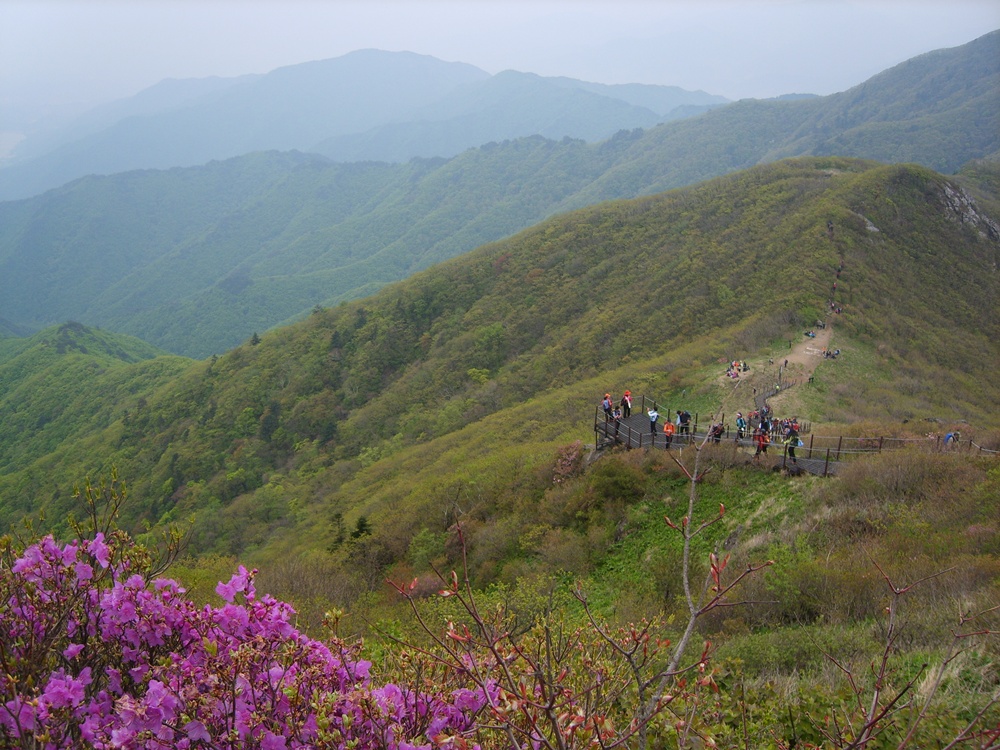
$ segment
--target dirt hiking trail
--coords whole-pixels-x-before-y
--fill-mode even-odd
[[[732,388],[719,407],[719,413],[735,414],[738,409],[748,413],[756,408],[756,398],[759,394],[772,392],[779,381],[786,383],[793,381],[798,384],[805,384],[824,359],[823,353],[832,338],[832,328],[829,324],[824,328],[813,329],[816,335],[813,339],[798,333],[801,338],[785,351],[778,349],[771,358],[753,359],[747,361],[751,368],[750,372],[742,377],[737,386],[725,375],[720,375],[720,383]],[[768,402],[776,414],[783,417],[797,415],[801,408],[795,387],[788,390],[782,390],[769,398]]]
[[[813,330],[817,336],[810,338],[802,335],[802,340],[794,344],[780,363],[775,358],[775,367],[787,361],[787,367],[784,371],[784,379],[795,381],[799,384],[807,383],[819,364],[824,361],[824,352],[828,349],[832,334],[832,327],[828,324],[825,328]],[[797,411],[800,407],[794,389],[784,390],[768,399],[776,414],[790,416],[790,412]]]

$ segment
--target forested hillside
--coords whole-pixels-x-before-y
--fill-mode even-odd
[[[853,363],[819,376],[808,406],[814,418],[849,422],[867,418],[965,420],[991,424],[1000,393],[990,373],[998,356],[997,227],[952,182],[927,170],[837,159],[782,162],[654,197],[611,203],[558,217],[512,238],[427,270],[364,301],[314,311],[306,320],[164,378],[182,361],[159,359],[115,369],[116,383],[78,394],[101,419],[90,423],[81,409],[70,426],[49,415],[42,392],[32,401],[19,396],[25,376],[11,380],[3,399],[18,428],[2,432],[2,455],[13,456],[0,482],[4,522],[11,523],[44,496],[54,521],[69,509],[67,489],[78,477],[116,465],[143,500],[134,510],[151,524],[196,514],[195,549],[245,553],[306,538],[321,546],[332,542],[331,514],[356,522],[360,514],[378,520],[371,539],[392,549],[384,563],[405,552],[416,519],[473,476],[486,507],[517,491],[509,484],[550,460],[558,446],[586,435],[596,395],[612,385],[675,400],[683,393],[706,414],[716,409],[717,392],[695,387],[701,368],[721,359],[746,358],[826,316],[833,282],[844,313],[835,317],[837,346],[854,352]]]
[[[963,47],[918,57],[842,94],[814,99],[740,102],[696,118],[623,133],[601,143],[531,138],[488,144],[446,160],[415,160],[404,165],[330,163],[317,156],[289,153],[256,154],[200,167],[87,178],[36,198],[0,204],[0,316],[19,326],[35,329],[71,319],[137,336],[169,351],[199,357],[219,352],[313,308],[363,296],[432,264],[509,235],[558,212],[603,201],[653,193],[749,167],[784,155],[834,152],[885,160],[905,159],[948,172],[970,160],[997,152],[1000,109],[997,63],[1000,34],[993,33]],[[619,92],[641,102],[640,92]]]
[[[404,166],[373,163],[338,165],[314,155],[269,152],[184,170],[127,173],[104,178],[89,178],[28,201],[0,204],[0,312],[26,323],[41,325],[55,317],[81,320],[139,336],[169,350],[201,357],[220,352],[314,306],[362,296],[434,263],[508,235],[545,217],[557,204],[600,175],[631,143],[627,137],[594,147],[578,141],[556,143],[539,137],[485,147],[449,160],[416,160]]]

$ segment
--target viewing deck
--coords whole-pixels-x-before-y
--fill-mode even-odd
[[[657,423],[655,432],[650,432],[650,422],[645,413],[634,411],[630,417],[621,419],[616,428],[614,421],[605,421],[603,412],[598,406],[594,424],[596,444],[599,449],[619,445],[629,449],[643,448],[664,450],[668,448],[662,420],[667,417],[666,412]],[[794,466],[803,471],[822,476],[835,474],[843,467],[843,462],[832,459],[836,452],[834,448],[826,448],[818,451],[807,446],[796,448],[797,460],[794,464],[786,454],[785,447],[776,440],[768,446],[767,462],[769,466],[777,462],[783,469]],[[699,431],[692,418],[691,433],[676,433],[668,449],[680,451],[694,445],[699,445],[706,440],[707,431]],[[733,446],[738,450],[746,453],[747,460],[752,461],[756,447],[752,437],[737,438],[735,432],[727,429],[716,443]]]
[[[804,471],[820,476],[837,475],[854,458],[909,446],[935,452],[945,450],[997,455],[997,451],[987,449],[971,440],[964,440],[946,445],[940,436],[912,439],[873,437],[819,436],[811,434],[799,434],[803,444],[795,449],[796,461],[792,462],[780,437],[772,434],[766,459],[761,463],[765,466]],[[676,420],[676,409],[667,408],[660,402],[642,396],[633,400],[634,406],[631,415],[618,421],[607,420],[599,404],[595,409],[594,421],[595,445],[599,450],[621,445],[627,449],[653,449],[666,450],[668,446],[663,430],[664,420]],[[725,429],[717,440],[708,439],[720,445],[728,445],[745,454],[748,462],[753,461],[756,446],[751,435],[737,439],[736,431],[727,424],[724,414],[721,418]],[[699,429],[699,415],[694,414],[691,419],[690,434],[675,432],[669,448],[680,451],[694,445],[701,445],[707,439],[707,429]],[[646,412],[647,404],[656,406],[660,414],[654,431],[650,429],[650,421]]]

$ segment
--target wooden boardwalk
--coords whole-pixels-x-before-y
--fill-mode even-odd
[[[665,412],[658,421],[654,430],[650,429],[650,421],[645,413],[634,410],[630,417],[621,419],[617,424],[613,421],[606,421],[603,411],[599,406],[594,414],[595,443],[598,449],[620,446],[630,449],[668,449],[666,437],[662,431],[664,420],[672,418]],[[785,448],[778,440],[769,444],[769,453],[761,465],[770,468],[776,465],[788,470],[798,469],[821,477],[838,473],[843,467],[843,462],[831,459],[831,448],[819,453],[804,447],[796,448],[797,461],[793,463],[787,456]],[[756,447],[751,437],[736,438],[735,433],[727,431],[720,437],[719,444],[734,445],[747,455],[748,463],[753,462]],[[674,434],[669,450],[681,450],[693,445],[700,445],[706,440],[706,431],[698,432],[695,426],[690,434]]]
[[[773,435],[766,460],[759,463],[766,468],[780,468],[794,472],[799,470],[820,476],[839,474],[851,460],[888,451],[910,448],[933,453],[945,451],[1000,458],[1000,451],[977,443],[971,438],[956,438],[955,442],[946,441],[944,435],[933,433],[921,438],[858,436],[822,436],[813,434],[803,422],[802,440],[805,444],[796,448],[796,463],[789,459],[780,438]],[[641,396],[635,399],[631,416],[616,423],[606,419],[600,406],[595,407],[594,423],[595,445],[598,450],[618,446],[633,449],[639,448],[665,450],[667,446],[663,428],[664,421],[675,417],[676,411],[652,399]],[[706,432],[699,429],[699,417],[695,413],[691,426],[691,434],[674,434],[670,450],[681,450],[692,445],[700,445],[706,440]],[[756,448],[751,436],[737,439],[735,430],[727,428],[718,441],[723,445],[734,446],[752,462]],[[647,403],[664,409],[652,432],[645,409]],[[755,402],[759,410],[776,391],[758,392]]]

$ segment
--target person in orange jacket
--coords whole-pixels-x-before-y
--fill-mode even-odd
[[[668,419],[664,424],[663,430],[665,438],[665,447],[668,451],[671,446],[676,429],[674,423]]]

